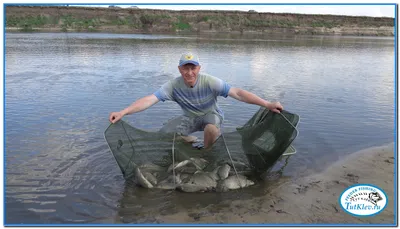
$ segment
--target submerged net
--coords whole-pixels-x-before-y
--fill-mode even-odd
[[[164,179],[171,175],[175,175],[183,170],[175,170],[175,167],[181,162],[187,160],[191,160],[191,165],[194,169],[191,174],[197,171],[207,172],[211,173],[226,163],[231,166],[230,174],[259,174],[268,172],[283,154],[290,154],[296,152],[291,144],[298,134],[297,127],[299,120],[299,116],[284,110],[279,114],[270,111],[264,108],[260,108],[246,124],[229,133],[223,133],[216,141],[209,150],[193,148],[192,144],[186,142],[175,133],[153,132],[146,131],[133,127],[122,120],[109,126],[105,132],[105,138],[116,161],[125,179],[131,179],[135,176],[135,172],[138,167],[151,165],[157,167],[157,173],[155,177]],[[176,185],[175,179],[173,182]]]

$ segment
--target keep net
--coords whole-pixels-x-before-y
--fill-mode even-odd
[[[190,158],[204,158],[208,163],[203,169],[205,171],[213,171],[216,167],[225,163],[232,164],[236,173],[246,173],[261,174],[266,172],[273,167],[273,166],[283,154],[295,150],[291,145],[298,134],[297,126],[299,122],[299,116],[293,113],[287,111],[283,111],[279,114],[268,110],[264,108],[260,108],[246,124],[237,128],[232,132],[222,134],[207,152],[194,148],[191,144],[186,142],[174,133],[150,132],[136,128],[121,120],[114,124],[110,124],[104,134],[105,138],[114,157],[125,179],[129,179],[133,176],[136,167],[149,162],[167,169],[172,164],[176,164]]]

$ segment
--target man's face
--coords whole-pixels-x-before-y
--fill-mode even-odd
[[[192,87],[195,85],[198,75],[199,72],[201,67],[193,64],[185,64],[187,65],[179,66],[178,67],[180,72],[186,84]]]

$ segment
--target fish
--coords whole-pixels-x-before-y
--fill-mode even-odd
[[[202,172],[198,171],[191,177],[188,183],[190,184],[199,185],[203,187],[207,190],[211,190],[212,188],[216,188],[217,182],[213,177],[210,172]]]
[[[220,180],[220,175],[219,177],[218,172],[221,166],[216,167],[212,172],[207,172],[211,177],[217,181]]]
[[[224,164],[220,164],[211,171],[204,171],[209,162],[202,158],[190,158],[173,165],[171,164],[168,168],[156,165],[152,163],[148,163],[138,166],[135,170],[135,177],[139,185],[146,188],[155,188],[169,190],[177,189],[186,192],[202,192],[213,191],[224,192],[235,189],[242,188],[254,185],[254,182],[250,180],[245,176],[240,174],[236,174],[232,167],[232,162],[225,162]],[[233,161],[234,165],[242,168],[248,166],[241,162]]]
[[[142,173],[145,179],[146,178],[153,186],[156,185],[157,185],[157,177],[151,173],[146,171],[143,171]]]
[[[205,168],[206,167],[208,163],[205,159],[199,158],[190,158],[186,160],[184,160],[178,163],[177,163],[174,167],[172,163],[167,170],[168,173],[172,171],[173,170],[178,170],[179,172],[179,169],[189,165],[194,165],[197,170],[201,170]]]
[[[236,175],[236,173],[244,175],[249,175],[253,172],[252,171],[251,167],[247,164],[243,162],[237,161],[233,161],[233,164],[232,161],[228,161],[226,162],[231,168],[229,172],[229,176],[234,175]]]
[[[139,167],[136,167],[135,170],[135,178],[138,184],[146,188],[152,188],[154,187],[152,183],[148,180],[148,178],[144,176],[144,175],[141,171]]]
[[[192,161],[188,159],[189,160],[184,160],[174,165],[175,164],[171,164],[167,170],[168,174],[169,173],[173,170],[176,170],[189,164],[193,162]]]
[[[189,182],[190,178],[191,178],[192,174],[186,173],[180,173],[179,172],[182,183],[186,183]]]
[[[226,191],[235,189],[244,188],[249,186],[254,185],[254,182],[250,180],[245,176],[240,174],[236,175],[232,175],[225,179],[218,182],[216,189],[217,192],[226,192]]]
[[[190,158],[190,159],[195,166],[200,170],[204,169],[208,164],[208,161],[202,158]]]
[[[223,164],[225,165],[220,166],[218,170],[218,175],[221,180],[226,179],[229,175],[229,171],[230,173],[231,167],[227,164]]]
[[[246,170],[250,168],[251,167],[243,162],[237,161],[228,161],[226,162],[231,168],[235,168],[237,170],[241,171]]]
[[[180,179],[180,174],[176,174],[178,175],[170,175],[165,179],[159,182],[155,188],[164,189],[176,189],[176,187],[180,185],[182,182],[181,177]],[[175,179],[175,183],[174,181]]]
[[[193,174],[198,171],[199,171],[195,166],[191,165],[187,165],[187,166],[182,167],[175,170],[175,172],[181,173],[184,174]]]
[[[166,170],[166,168],[155,164],[153,163],[144,163],[146,164],[139,165],[139,168],[144,171],[145,170],[151,172],[165,172]]]

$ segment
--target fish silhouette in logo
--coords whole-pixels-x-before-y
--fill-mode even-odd
[[[378,201],[382,200],[383,199],[379,193],[377,192],[372,192],[370,193],[369,194],[369,199],[376,205]]]

